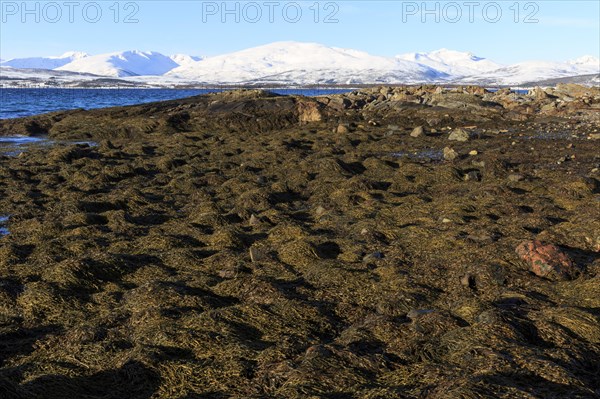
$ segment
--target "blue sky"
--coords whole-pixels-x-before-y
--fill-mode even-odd
[[[165,54],[181,53],[211,56],[277,41],[300,41],[317,42],[333,46],[358,49],[377,55],[390,56],[408,52],[433,50],[443,48],[465,51],[503,63],[536,60],[562,61],[588,54],[600,56],[600,1],[515,1],[407,1],[286,1],[272,0],[242,1],[164,1],[158,0],[136,1],[93,1],[65,0],[29,2],[0,0],[0,57],[4,59],[36,55],[58,55],[71,50],[84,51],[92,54],[133,49],[158,51]]]

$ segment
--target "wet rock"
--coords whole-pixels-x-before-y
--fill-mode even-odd
[[[443,158],[447,161],[452,161],[458,158],[459,154],[456,151],[449,147],[445,147],[443,150]]]
[[[470,140],[470,133],[463,129],[458,128],[453,131],[452,131],[448,137],[448,140],[453,141],[465,142],[469,140]]]
[[[424,134],[424,130],[422,126],[418,126],[414,128],[410,134],[410,136],[416,138],[421,136]]]
[[[543,244],[540,240],[524,241],[518,246],[515,251],[523,261],[527,263],[531,271],[538,276],[547,278],[553,280],[568,280],[573,278],[577,273],[576,267],[568,256],[556,246],[552,244]]]

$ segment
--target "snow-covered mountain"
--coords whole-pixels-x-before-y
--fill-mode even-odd
[[[186,65],[199,61],[203,59],[203,57],[193,56],[188,55],[184,54],[176,54],[168,57],[180,66]]]
[[[588,69],[593,70],[597,72],[600,68],[600,58],[589,55],[586,55],[579,58],[572,60],[567,61],[567,63],[581,69]]]
[[[375,56],[356,50],[329,47],[315,43],[285,42],[278,42],[223,55],[207,58],[198,62],[182,66],[167,73],[168,76],[208,83],[239,83],[255,81],[282,82],[292,82],[298,84],[329,83],[374,83],[392,80],[409,82],[443,80],[447,75],[427,66],[412,62],[398,59]],[[389,75],[394,75],[394,79],[385,79]]]
[[[487,59],[476,56],[468,52],[462,52],[445,49],[441,49],[427,53],[409,53],[396,56],[398,59],[410,61],[425,65],[453,76],[467,76],[495,70],[504,66]]]
[[[90,73],[103,76],[120,77],[146,75],[162,75],[174,68],[179,67],[179,64],[169,57],[157,52],[129,51],[119,52],[89,56],[75,61],[55,69],[75,72]]]
[[[58,56],[39,57],[19,58],[9,59],[0,63],[1,66],[4,66],[16,68],[37,69],[55,69],[61,67],[74,61],[88,57],[88,54],[81,52],[67,52],[62,55]]]
[[[506,66],[470,53],[443,49],[427,53],[411,53],[390,57],[375,56],[362,51],[327,46],[315,43],[289,42],[277,42],[227,54],[205,58],[179,54],[168,56],[155,52],[128,51],[89,56],[84,53],[67,53],[57,57],[22,58],[5,61],[0,64],[4,85],[11,84],[7,70],[17,68],[27,68],[27,72],[16,74],[12,71],[10,76],[31,76],[31,80],[38,82],[52,75],[52,70],[99,75],[105,77],[122,78],[136,84],[168,87],[197,85],[226,84],[268,85],[353,84],[389,84],[438,83],[447,84],[518,85],[535,82],[577,77],[600,75],[600,60],[592,55],[565,62],[528,61]],[[65,76],[76,78],[75,74]]]
[[[528,61],[471,76],[461,79],[461,82],[471,82],[479,84],[512,85],[517,85],[544,80],[586,75],[600,74],[600,59],[592,57],[585,57],[577,60],[566,62]]]

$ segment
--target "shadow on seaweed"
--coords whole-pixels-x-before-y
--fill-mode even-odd
[[[18,385],[13,378],[8,378],[4,375],[0,375],[0,392],[4,399],[38,398],[53,399],[76,398],[88,398],[117,399],[125,398],[136,399],[149,399],[154,395],[160,384],[160,376],[155,372],[138,361],[132,361],[127,363],[120,368],[101,372],[88,376],[69,377],[60,375],[46,375],[24,384]]]
[[[49,326],[37,327],[32,329],[20,328],[13,332],[6,333],[0,335],[0,366],[2,366],[7,359],[16,356],[24,356],[29,354],[34,351],[34,344],[49,334],[56,332],[61,328],[55,325],[51,325]]]
[[[569,397],[586,398],[590,398],[597,397],[592,392],[573,385],[559,383],[550,381],[539,376],[528,373],[518,372],[513,373],[501,373],[490,375],[486,375],[476,378],[490,388],[490,392],[492,392],[496,395],[506,389],[508,393],[514,395],[514,389],[539,397],[551,398],[565,398]]]

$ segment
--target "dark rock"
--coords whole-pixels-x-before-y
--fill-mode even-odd
[[[478,171],[470,171],[464,176],[464,180],[467,181],[481,181],[482,177],[481,173]]]
[[[380,252],[377,251],[367,255],[366,256],[362,258],[364,262],[368,262],[374,260],[378,260],[383,259],[384,255]]]

